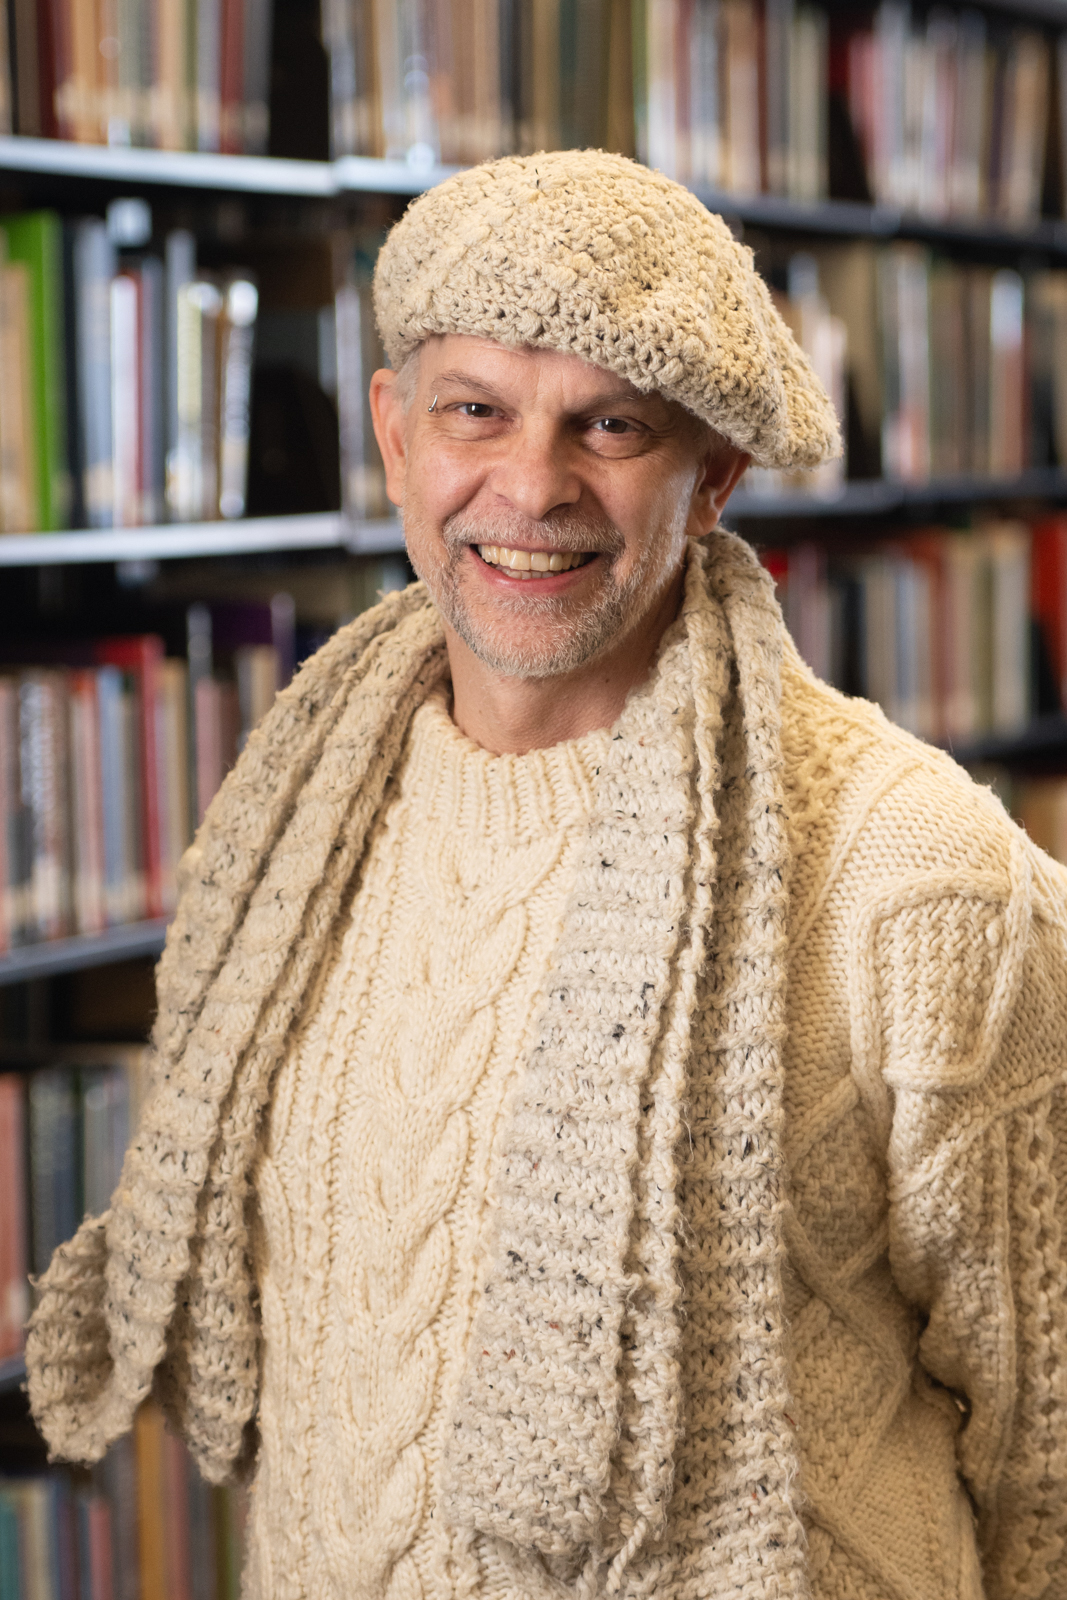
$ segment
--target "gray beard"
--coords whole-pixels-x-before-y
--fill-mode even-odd
[[[471,520],[459,512],[447,520],[442,531],[447,554],[443,563],[429,571],[415,567],[444,619],[486,668],[505,677],[540,679],[565,676],[590,663],[626,635],[644,608],[640,601],[648,599],[651,561],[647,556],[622,585],[613,578],[613,564],[624,548],[624,537],[610,520],[569,512],[552,512],[535,525],[505,516]],[[493,634],[469,615],[462,591],[460,563],[467,545],[508,545],[536,530],[547,535],[546,544],[565,551],[597,552],[607,557],[604,583],[595,603],[573,613],[567,598],[520,593],[497,600],[497,613],[544,621],[544,634],[533,644],[520,645]]]

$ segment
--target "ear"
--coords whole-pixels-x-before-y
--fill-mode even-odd
[[[750,463],[751,456],[718,435],[711,432],[701,466],[701,472],[695,487],[686,529],[687,536],[693,538],[703,537],[717,526],[729,498]]]
[[[370,377],[369,400],[374,430],[384,464],[388,497],[396,507],[402,507],[406,472],[406,412],[397,390],[397,373],[389,369],[379,369]]]

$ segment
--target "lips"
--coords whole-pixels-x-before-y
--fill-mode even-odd
[[[500,567],[519,579],[529,579],[545,574],[561,573],[583,565],[592,559],[593,553],[576,551],[527,550],[510,547],[479,544],[476,548],[480,556],[487,564]]]

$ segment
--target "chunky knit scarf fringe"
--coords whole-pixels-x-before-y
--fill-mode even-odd
[[[597,787],[593,820],[543,1001],[538,1038],[515,1097],[494,1190],[494,1252],[446,1445],[441,1511],[461,1537],[574,1565],[580,1593],[615,1592],[641,1551],[664,1550],[681,1413],[680,1300],[699,1293],[714,1337],[708,1363],[721,1479],[689,1537],[715,1553],[717,1590],[776,1597],[803,1592],[781,1309],[781,1092],[787,851],[782,805],[779,676],[784,631],[768,580],[743,543],[721,531],[691,550],[681,622],[648,691],[632,696],[617,723]],[[261,1120],[276,1067],[354,873],[414,710],[446,667],[440,622],[417,584],[340,632],[280,696],[213,804],[184,866],[185,886],[160,968],[153,1088],[109,1213],[86,1222],[44,1275],[27,1345],[31,1404],[56,1457],[98,1460],[155,1383],[209,1479],[228,1477],[254,1447],[259,1337],[246,1212]],[[700,1071],[719,1107],[704,1160],[701,1256],[712,1268],[683,1286],[679,1171],[700,1020]]]

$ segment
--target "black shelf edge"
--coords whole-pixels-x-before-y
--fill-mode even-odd
[[[907,238],[948,245],[961,244],[1004,250],[1067,255],[1067,219],[1043,218],[1023,228],[985,217],[940,219],[888,206],[841,200],[803,202],[767,194],[741,195],[697,185],[692,190],[711,211],[746,224],[790,231],[878,239]]]
[[[1013,734],[991,734],[954,746],[943,746],[961,765],[970,766],[980,764],[1022,766],[1032,763],[1039,765],[1061,762],[1067,765],[1067,714],[1055,713],[1036,718],[1023,729]]]
[[[1067,473],[1058,469],[1033,469],[1013,478],[958,477],[934,479],[922,484],[904,484],[886,480],[857,480],[846,482],[835,494],[795,493],[776,495],[740,491],[732,496],[726,509],[726,519],[761,520],[807,519],[884,514],[889,512],[974,502],[1067,498]]]
[[[161,918],[115,927],[98,934],[79,935],[17,948],[0,957],[0,986],[53,976],[63,973],[143,956],[157,956],[162,952],[168,920]]]

